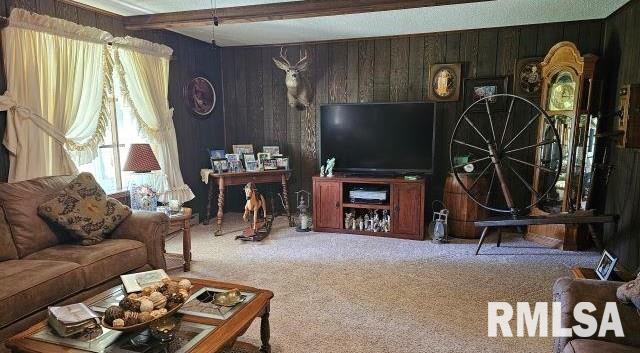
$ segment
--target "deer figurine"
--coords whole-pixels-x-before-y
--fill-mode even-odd
[[[311,89],[309,81],[302,73],[308,69],[309,61],[306,49],[303,56],[294,66],[287,60],[286,49],[281,47],[280,52],[280,58],[272,58],[276,66],[286,72],[285,82],[287,89],[288,104],[292,107],[302,110],[309,108],[311,96]]]

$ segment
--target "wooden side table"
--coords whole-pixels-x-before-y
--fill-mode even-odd
[[[176,254],[166,253],[169,255],[176,255],[182,257],[183,263],[183,271],[186,272],[190,271],[191,253],[190,221],[192,213],[192,208],[183,207],[181,213],[170,216],[170,221],[168,235],[170,235],[182,231],[183,235],[183,254]]]
[[[578,267],[573,267],[571,270],[572,277],[576,279],[599,279],[594,269],[590,268]],[[632,274],[623,269],[616,267],[611,276],[609,280],[614,281],[618,281],[627,282],[632,280],[636,277]]]

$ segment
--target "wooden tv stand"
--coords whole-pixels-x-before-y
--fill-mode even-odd
[[[354,177],[336,175],[332,177],[313,177],[313,223],[315,231],[322,232],[343,233],[382,236],[407,239],[424,240],[425,220],[425,182],[424,178],[414,181],[410,181],[400,177]],[[362,230],[345,229],[344,214],[351,209],[366,209],[389,210],[391,217],[391,232],[375,232]],[[348,195],[349,189],[355,186],[368,186],[366,185],[388,188],[389,192],[389,200],[383,204],[369,203],[350,203]]]

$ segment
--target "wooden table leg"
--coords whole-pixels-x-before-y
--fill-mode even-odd
[[[478,255],[481,247],[485,239],[485,237],[488,231],[489,227],[485,227],[482,232],[475,255]]]
[[[211,217],[211,205],[213,201],[214,195],[214,187],[213,183],[210,179],[208,185],[208,198],[206,210],[206,214],[205,218],[203,222],[204,225],[208,225]]]
[[[271,347],[269,342],[270,338],[270,327],[269,320],[270,310],[268,306],[265,313],[261,317],[261,323],[260,330],[261,342],[262,344],[260,348],[260,352],[265,353],[271,353]]]
[[[214,235],[217,236],[221,235],[222,231],[223,215],[225,192],[225,185],[223,177],[218,177],[218,199],[217,222],[217,228],[215,231]]]
[[[285,175],[282,175],[281,178],[282,190],[284,202],[284,205],[290,227],[292,227],[295,225],[293,221],[291,216],[289,203],[288,196],[288,190],[287,179]]]
[[[184,263],[183,268],[184,272],[190,271],[191,253],[191,248],[190,225],[190,220],[188,219],[184,221],[183,227],[183,251]]]

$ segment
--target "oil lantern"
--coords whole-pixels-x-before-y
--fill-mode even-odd
[[[309,209],[307,204],[305,200],[305,193],[307,197],[307,200],[310,199],[310,192],[305,190],[301,190],[296,193],[297,203],[296,207],[298,211],[296,222],[296,231],[301,232],[307,232],[311,230],[311,217],[309,213]]]

